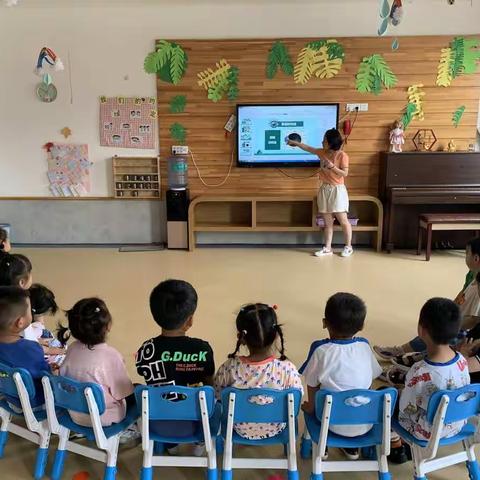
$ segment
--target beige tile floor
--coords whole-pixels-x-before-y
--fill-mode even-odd
[[[391,344],[406,341],[415,333],[418,311],[425,300],[433,296],[453,297],[462,285],[466,270],[462,252],[435,253],[429,263],[409,253],[377,254],[371,251],[357,251],[350,260],[336,257],[317,259],[307,250],[285,249],[199,249],[193,253],[173,251],[132,253],[121,253],[113,249],[21,249],[32,260],[34,267],[34,280],[45,284],[55,291],[60,307],[70,308],[75,301],[86,296],[99,296],[105,300],[113,315],[114,323],[109,342],[124,355],[132,378],[138,380],[134,367],[134,353],[143,340],[159,332],[150,317],[148,307],[149,292],[155,284],[164,279],[173,277],[187,279],[198,289],[199,305],[192,334],[209,340],[214,349],[217,365],[222,362],[235,345],[234,321],[236,312],[243,303],[257,301],[279,304],[278,316],[285,325],[288,355],[297,365],[301,363],[311,342],[324,336],[321,325],[324,304],[329,295],[337,291],[351,291],[361,296],[368,305],[368,319],[364,334],[373,343]],[[0,461],[0,480],[29,479],[35,451],[32,445],[12,436],[7,446],[5,458]],[[137,479],[141,461],[141,448],[122,450],[119,457],[119,480]],[[64,479],[70,479],[77,471],[89,471],[92,480],[102,479],[102,465],[73,455],[68,456]],[[168,469],[156,469],[155,477],[173,480],[195,480],[204,478],[201,471],[193,469]],[[468,479],[464,467],[454,467],[431,475],[428,479]],[[234,477],[239,480],[265,480],[271,471],[238,471]],[[375,474],[326,474],[327,478],[343,480],[375,479]],[[412,478],[411,464],[391,468],[395,480]],[[307,479],[310,471],[310,462],[300,461],[301,479]],[[263,452],[246,449],[242,454],[253,456]]]

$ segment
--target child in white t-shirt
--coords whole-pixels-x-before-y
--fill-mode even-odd
[[[352,294],[346,293],[337,293],[327,300],[323,325],[328,331],[329,339],[312,343],[308,357],[300,371],[304,376],[308,387],[308,401],[301,407],[308,413],[313,414],[315,409],[315,394],[321,388],[336,391],[341,391],[357,389],[370,389],[373,380],[382,373],[382,369],[374,356],[368,341],[360,337],[353,336],[363,329],[366,315],[366,306],[360,298]],[[353,437],[365,434],[371,429],[372,425],[364,425],[340,426],[336,425],[329,428],[332,432],[345,436]],[[349,459],[355,459],[359,457],[358,449],[342,449]]]
[[[427,349],[427,355],[425,359],[414,364],[407,374],[405,381],[405,387],[400,396],[399,409],[399,421],[403,428],[420,440],[430,440],[432,426],[427,420],[426,414],[429,401],[432,394],[440,390],[453,390],[469,384],[470,380],[466,359],[450,347],[451,343],[458,335],[461,323],[461,317],[459,307],[453,301],[442,298],[431,298],[421,309],[418,329],[419,337],[425,342]],[[442,438],[446,438],[456,435],[465,424],[464,420],[443,426]]]

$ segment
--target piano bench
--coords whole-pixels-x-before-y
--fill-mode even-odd
[[[422,245],[422,234],[424,229],[426,233],[426,261],[430,260],[431,253],[432,235],[432,231],[443,231],[454,230],[458,231],[462,230],[466,231],[470,230],[475,232],[477,237],[480,231],[480,214],[470,213],[472,214],[453,214],[436,213],[432,214],[419,214],[417,255],[421,255]]]

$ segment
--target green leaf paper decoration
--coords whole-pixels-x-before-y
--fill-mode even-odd
[[[239,90],[238,86],[239,68],[235,66],[231,66],[227,79],[228,83],[227,98],[232,101],[238,99]]]
[[[356,77],[356,89],[362,93],[373,93],[377,95],[381,93],[384,87],[388,89],[395,86],[397,83],[397,78],[381,54],[375,54],[368,57],[364,57],[359,67]]]
[[[404,127],[405,130],[411,122],[417,109],[417,106],[413,103],[408,103],[405,109],[405,111],[403,115],[401,120]]]
[[[267,58],[266,73],[267,78],[272,79],[274,78],[278,70],[278,66],[282,70],[284,74],[288,76],[292,76],[294,68],[291,59],[290,55],[284,43],[280,41],[276,41],[272,46],[270,50]]]
[[[178,44],[164,40],[160,40],[156,45],[156,50],[148,54],[144,62],[144,68],[147,73],[154,73],[159,75],[160,79],[169,83],[178,84],[183,77],[187,68],[188,58],[185,52]]]
[[[170,112],[173,113],[183,113],[185,109],[186,105],[186,96],[184,95],[177,95],[172,98],[170,102]]]
[[[459,106],[461,107],[457,108],[453,114],[452,118],[452,122],[455,127],[456,128],[457,128],[461,120],[466,108],[465,106]]]
[[[480,60],[480,48],[479,50],[480,42],[478,39],[465,39],[464,42],[463,70],[463,74],[473,74],[477,72],[478,63]]]
[[[173,140],[174,140],[179,143],[184,143],[186,138],[186,130],[184,126],[179,123],[175,123],[170,126],[170,134]]]

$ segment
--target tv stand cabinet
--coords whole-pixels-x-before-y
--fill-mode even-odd
[[[316,196],[273,196],[237,195],[235,196],[198,196],[190,203],[188,215],[189,231],[189,250],[194,251],[196,244],[196,232],[312,232],[320,229],[316,224],[317,209]],[[359,225],[351,227],[354,232],[371,232],[373,237],[373,244],[377,251],[381,251],[382,239],[383,211],[383,205],[377,198],[369,195],[350,195],[350,214],[359,217]],[[341,230],[340,225],[335,225],[335,230]]]

